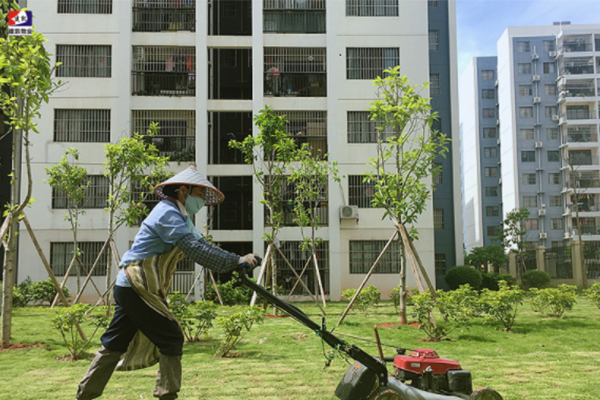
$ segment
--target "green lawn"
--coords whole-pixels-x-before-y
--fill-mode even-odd
[[[463,368],[472,371],[474,387],[492,387],[502,394],[505,400],[530,399],[600,399],[600,310],[580,296],[577,306],[560,319],[533,313],[527,305],[521,307],[514,333],[502,332],[497,325],[482,325],[482,321],[474,321],[466,328],[451,335],[456,340],[437,343],[422,343],[423,333],[411,327],[379,330],[382,343],[409,348],[424,347],[434,348],[441,356],[460,361]],[[212,341],[184,345],[182,398],[201,399],[321,400],[335,398],[333,392],[348,366],[342,358],[336,358],[327,369],[320,339],[291,318],[268,319],[253,330],[237,348],[235,358],[219,359],[214,357],[218,342]],[[37,400],[74,399],[77,384],[89,365],[90,359],[73,362],[61,361],[67,352],[57,332],[51,328],[52,310],[41,308],[15,309],[13,321],[13,342],[33,343],[44,342],[46,346],[0,352],[0,399]],[[131,372],[115,372],[102,398],[111,400],[151,398],[157,366],[149,369]],[[350,312],[345,322],[337,331],[373,340],[373,324],[399,321],[388,302],[367,314]],[[327,307],[329,329],[335,325],[347,303],[330,303]],[[316,306],[303,304],[299,307],[320,322],[319,310]],[[347,339],[372,354],[378,354],[374,344]],[[395,350],[388,348],[385,355],[393,355]],[[218,334],[216,329],[210,332],[214,340]],[[96,337],[93,350],[100,346]]]

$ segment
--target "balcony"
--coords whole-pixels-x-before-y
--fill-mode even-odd
[[[148,2],[144,0],[134,0],[133,11],[132,31],[137,32],[164,32],[187,31],[194,32],[196,23],[195,18],[196,9],[195,8],[195,2],[187,1],[176,2],[164,1],[160,1]],[[172,6],[173,2],[180,6]]]
[[[195,161],[195,136],[178,136],[156,135],[152,137],[146,137],[148,141],[156,146],[159,151],[159,155],[165,157],[169,157],[169,161],[173,162],[182,161]]]
[[[132,95],[143,96],[195,96],[196,79],[195,62],[195,49],[191,47],[155,47],[133,46],[132,73]]]
[[[594,68],[593,57],[585,57],[581,58],[564,58],[559,61],[558,66],[559,74],[564,76],[575,75],[594,74]]]
[[[575,148],[593,148],[597,147],[598,139],[598,133],[591,133],[596,130],[596,127],[587,127],[583,126],[581,130],[575,129],[580,127],[570,127],[567,132],[567,133],[563,135],[563,143],[568,149]]]
[[[575,53],[586,52],[593,52],[593,46],[592,35],[590,34],[588,35],[564,35],[558,39],[558,53],[561,54]]]
[[[326,33],[326,5],[325,0],[314,0],[310,1],[302,0],[264,0],[263,23],[263,32],[266,33],[299,34],[304,33],[309,34],[322,33]]]
[[[326,97],[326,53],[325,48],[275,48],[265,47],[264,52],[264,95],[268,97],[273,96],[302,97]]]
[[[280,97],[326,97],[326,74],[306,74],[284,73],[279,74],[268,72],[265,75],[264,89],[265,87],[265,97],[269,97],[273,96]]]
[[[285,128],[286,132],[295,142],[298,147],[307,144],[312,156],[318,158],[322,158],[327,152],[327,113],[324,111],[277,111],[277,115],[284,115],[287,122]]]

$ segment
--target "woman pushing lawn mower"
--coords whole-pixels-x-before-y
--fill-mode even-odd
[[[242,257],[213,245],[203,239],[190,218],[204,206],[216,205],[224,201],[224,195],[192,166],[155,187],[153,192],[162,199],[143,222],[130,250],[124,254],[114,288],[115,310],[113,318],[108,328],[101,338],[102,346],[96,354],[87,372],[79,384],[76,396],[77,400],[89,400],[99,397],[115,369],[124,370],[140,369],[160,363],[153,396],[163,400],[177,399],[181,385],[181,360],[184,337],[178,322],[168,308],[166,300],[173,274],[179,261],[185,256],[197,263],[216,272],[227,272],[240,267],[256,267],[260,258],[254,254],[248,254]]]

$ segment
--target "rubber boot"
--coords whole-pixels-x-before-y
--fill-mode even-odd
[[[182,376],[181,356],[169,356],[161,353],[159,357],[159,368],[156,381],[156,388],[153,393],[154,396],[162,400],[172,400],[178,397],[177,393],[180,392]]]
[[[111,351],[102,346],[96,354],[88,370],[78,386],[76,398],[79,400],[89,400],[100,397],[113,372],[123,353]]]

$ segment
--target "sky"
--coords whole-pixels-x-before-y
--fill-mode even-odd
[[[477,56],[496,56],[496,43],[506,28],[510,26],[524,26],[551,25],[556,21],[569,21],[573,24],[600,24],[600,0],[457,0],[457,24],[458,72],[460,77],[471,59]]]

